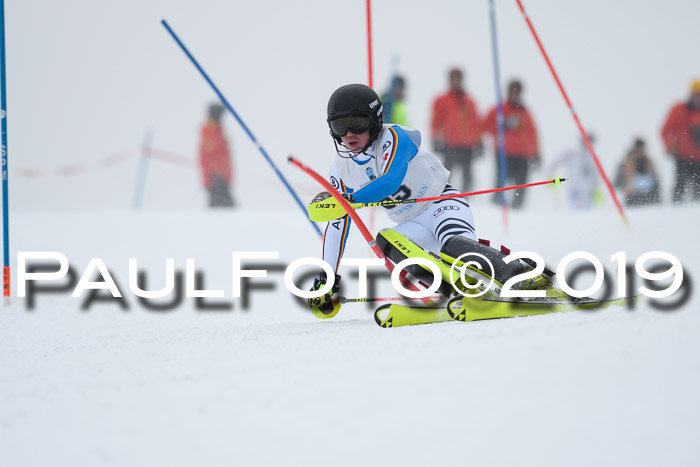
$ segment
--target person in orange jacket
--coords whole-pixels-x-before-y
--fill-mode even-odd
[[[519,80],[512,80],[508,86],[507,100],[503,105],[505,141],[505,154],[507,179],[516,185],[527,183],[529,169],[531,165],[538,165],[540,161],[536,128],[532,117],[522,102],[521,98],[523,86]],[[494,147],[496,147],[497,129],[497,109],[495,105],[488,113],[483,122],[483,131],[490,134],[494,139]],[[523,205],[525,190],[519,189],[515,191],[512,203],[512,208],[519,208]],[[500,182],[500,166],[497,153],[496,155],[497,173],[496,187]],[[494,198],[497,202],[501,195],[497,193]]]
[[[674,203],[682,203],[686,192],[694,203],[700,201],[700,78],[691,82],[690,97],[688,101],[675,104],[671,109],[667,117],[661,133],[667,153],[676,159],[676,178],[674,186],[672,199]]]
[[[431,136],[435,152],[441,155],[445,167],[452,172],[454,168],[461,167],[462,175],[462,182],[459,188],[464,191],[470,191],[472,186],[472,173],[471,168],[472,160],[482,155],[483,149],[481,141],[480,122],[475,103],[471,97],[462,89],[463,73],[459,68],[454,68],[449,71],[449,90],[435,99],[432,111]]]
[[[233,177],[232,163],[228,143],[225,137],[221,123],[221,119],[224,109],[222,105],[215,103],[209,106],[207,119],[201,129],[199,160],[203,183],[209,194],[210,199],[209,207],[233,207],[235,203],[231,193],[231,185]]]

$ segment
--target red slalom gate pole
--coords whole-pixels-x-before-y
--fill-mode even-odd
[[[305,172],[325,188],[336,200],[343,208],[350,217],[353,220],[370,247],[379,259],[385,260],[388,268],[393,271],[393,264],[391,264],[377,244],[372,234],[371,234],[350,204],[327,180],[320,176],[317,172],[290,155],[288,161]]]
[[[373,89],[373,63],[372,48],[371,13],[371,0],[366,0],[367,35],[368,55],[368,86]],[[369,216],[369,223],[370,229],[374,230],[375,224],[375,218],[374,211],[370,209]]]
[[[373,68],[372,64],[373,60],[372,53],[372,42],[371,19],[371,0],[366,0],[367,35],[368,57],[368,86],[373,89]]]
[[[593,148],[589,138],[581,123],[577,114],[541,42],[532,23],[525,10],[521,0],[515,0],[531,32],[561,93],[584,140],[586,147],[593,158],[596,166],[607,187],[610,194],[623,221],[628,228],[630,227],[629,222],[619,201],[614,191],[613,187],[602,166],[598,157]]]

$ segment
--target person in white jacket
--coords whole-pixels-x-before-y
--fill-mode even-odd
[[[567,190],[569,206],[574,209],[589,209],[594,207],[597,195],[600,189],[600,181],[597,169],[594,161],[584,142],[582,137],[579,144],[576,148],[570,149],[566,151],[552,163],[548,169],[548,173],[559,175],[567,179],[565,186]],[[592,145],[595,140],[595,136],[590,132],[588,136]]]

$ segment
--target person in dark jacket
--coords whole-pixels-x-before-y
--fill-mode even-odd
[[[637,138],[634,142],[632,147],[626,156],[618,171],[616,179],[616,185],[623,190],[625,197],[626,206],[639,206],[660,203],[660,193],[658,175],[654,164],[646,151],[646,146],[643,139]]]

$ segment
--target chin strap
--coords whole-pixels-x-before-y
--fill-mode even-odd
[[[364,154],[372,158],[376,157],[365,152],[374,142],[374,140],[370,140],[364,148],[358,153],[354,153],[345,146],[334,137],[332,137],[335,145],[336,151],[339,157],[351,159],[356,156],[360,154]],[[347,149],[345,150],[340,150],[339,145]]]

